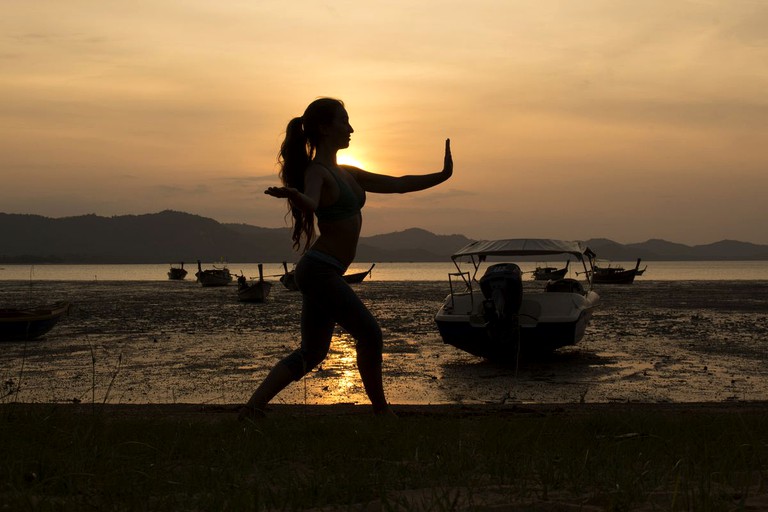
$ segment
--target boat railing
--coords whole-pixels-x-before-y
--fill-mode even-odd
[[[454,278],[460,278],[465,286],[465,290],[469,292],[470,298],[470,304],[473,309],[474,307],[474,295],[472,292],[472,287],[470,275],[470,272],[466,271],[458,271],[460,272],[449,273],[448,276],[450,292],[451,304],[451,308],[454,309],[455,307],[454,292]],[[456,280],[458,284],[458,279],[456,279]]]

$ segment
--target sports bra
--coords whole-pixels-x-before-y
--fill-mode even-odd
[[[365,196],[361,198],[351,189],[349,185],[334,172],[323,165],[327,169],[336,181],[339,189],[339,195],[337,201],[329,205],[318,207],[315,211],[315,215],[319,221],[332,221],[345,219],[358,214],[365,203]]]

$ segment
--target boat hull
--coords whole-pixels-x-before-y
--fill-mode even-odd
[[[565,268],[552,271],[548,271],[541,269],[536,269],[533,274],[534,280],[541,281],[555,280],[562,279],[566,276],[568,270],[569,269]]]
[[[560,348],[578,343],[583,337],[587,326],[592,316],[592,310],[584,311],[574,322],[539,323],[535,326],[521,326],[519,330],[519,341],[512,337],[501,340],[496,339],[491,336],[486,325],[482,324],[474,324],[469,321],[448,321],[435,318],[437,326],[444,343],[448,344],[476,356],[499,361],[514,361],[518,355],[540,355],[550,353]]]
[[[229,272],[213,271],[208,270],[206,271],[198,272],[196,275],[198,282],[204,287],[226,286],[233,281],[233,277]]]
[[[182,280],[186,277],[188,272],[184,269],[179,269],[173,268],[171,269],[170,269],[167,275],[170,280]]]
[[[279,279],[285,288],[291,291],[298,291],[299,289],[295,279],[295,274],[293,270],[290,271],[286,271]],[[343,279],[350,284],[355,284],[363,282],[365,278],[370,275],[375,265],[374,263],[367,271],[356,273],[343,275]]]
[[[635,269],[630,270],[626,270],[615,272],[607,272],[595,271],[592,277],[594,284],[633,284],[636,274]]]
[[[263,281],[251,284],[239,285],[238,292],[238,300],[242,302],[253,302],[257,303],[264,302],[270,293],[272,286],[272,282]]]
[[[226,286],[234,280],[233,276],[227,267],[215,267],[212,269],[203,270],[200,260],[197,263],[198,271],[195,275],[199,283],[204,287],[209,287]]]
[[[282,275],[279,280],[285,288],[291,291],[298,291],[298,287],[295,280],[294,272],[290,271]]]
[[[444,343],[480,357],[505,362],[514,362],[519,355],[544,355],[563,347],[576,344],[581,341],[600,300],[599,295],[593,291],[568,291],[570,287],[581,288],[579,284],[571,280],[548,284],[549,291],[525,289],[520,307],[511,320],[518,328],[505,328],[502,323],[487,318],[484,295],[477,290],[449,295],[435,316],[435,321]]]
[[[642,259],[638,258],[634,269],[630,269],[626,270],[620,267],[595,267],[592,276],[593,283],[598,284],[632,284],[636,276],[641,274],[645,271],[645,267],[642,271],[639,268],[641,260]]]
[[[0,341],[23,341],[34,340],[49,332],[68,311],[70,307],[69,303],[58,303],[51,306],[25,310],[9,309],[0,309]]]
[[[534,270],[533,275],[533,279],[537,281],[553,281],[565,278],[569,269],[570,259],[564,268],[559,269],[552,267],[538,267]]]
[[[361,283],[365,278],[369,276],[373,269],[375,265],[374,263],[370,268],[366,271],[350,274],[345,274],[343,277],[346,282],[352,284]]]

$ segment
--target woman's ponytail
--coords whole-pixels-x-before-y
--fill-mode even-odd
[[[281,166],[279,176],[284,186],[295,188],[301,192],[304,192],[304,173],[311,160],[309,144],[303,128],[302,118],[296,117],[289,122],[286,131],[286,136],[281,146],[278,161]],[[306,212],[294,206],[288,200],[289,212],[292,217],[293,228],[292,233],[293,246],[295,250],[301,250],[301,238],[305,238],[304,250],[306,250],[314,236],[314,215],[310,212]]]
[[[292,187],[304,193],[304,178],[305,172],[315,155],[316,148],[321,136],[321,126],[331,122],[339,108],[343,108],[344,104],[339,100],[331,98],[319,98],[311,103],[305,111],[303,116],[292,119],[288,124],[285,138],[281,146],[278,158],[280,166],[279,176],[285,187]],[[304,239],[304,252],[308,248],[314,237],[314,214],[295,207],[288,201],[289,207],[293,222],[292,240],[294,249],[300,250]]]

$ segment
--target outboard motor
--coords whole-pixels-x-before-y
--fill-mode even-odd
[[[522,272],[516,264],[510,263],[501,263],[490,266],[480,280],[480,285],[484,298],[483,305],[485,317],[488,323],[487,328],[492,340],[502,344],[501,348],[506,347],[511,349],[518,346],[519,338],[519,319],[518,315],[522,302]]]

